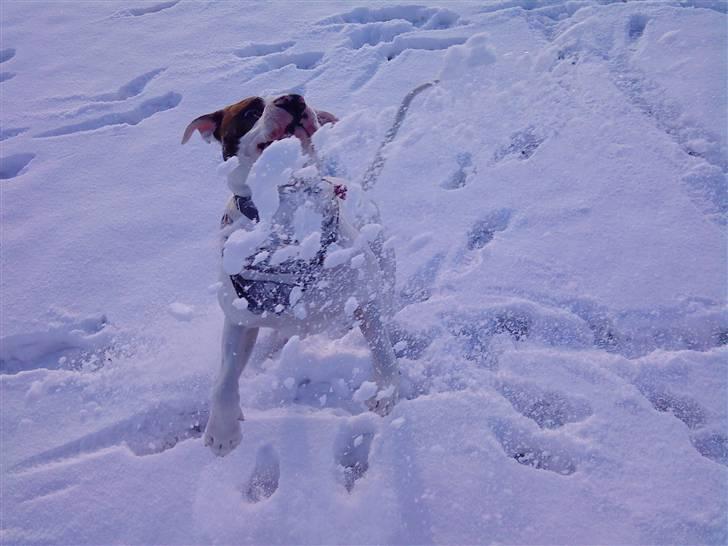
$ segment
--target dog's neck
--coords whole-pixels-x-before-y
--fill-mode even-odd
[[[252,194],[250,188],[247,183],[247,179],[253,163],[243,157],[239,162],[238,166],[227,175],[227,185],[233,194],[243,197],[251,197]]]
[[[243,197],[251,197],[252,193],[247,181],[254,162],[244,156],[238,156],[238,165],[231,171],[227,175],[227,185],[231,192],[235,195]],[[307,153],[308,159],[306,167],[316,163],[312,155]]]

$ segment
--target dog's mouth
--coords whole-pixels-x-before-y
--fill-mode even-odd
[[[274,142],[276,141],[272,140],[270,141],[269,141],[261,143],[258,144],[257,147],[260,152],[262,152],[266,149]]]
[[[299,136],[295,134],[299,128],[303,131],[306,137],[310,139],[314,131],[310,132],[303,124],[303,119],[301,115],[298,115],[293,117],[292,121],[287,126],[280,136],[272,139],[268,141],[262,142],[257,145],[258,150],[262,152],[275,142],[281,140],[294,136]]]

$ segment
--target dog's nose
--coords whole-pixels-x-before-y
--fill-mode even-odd
[[[298,116],[305,110],[306,106],[303,97],[297,94],[290,94],[278,98],[274,100],[274,105],[283,109],[294,116]]]

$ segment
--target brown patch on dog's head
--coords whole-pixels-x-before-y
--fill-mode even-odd
[[[196,129],[208,143],[212,136],[221,143],[224,161],[237,154],[240,138],[250,131],[263,113],[265,102],[261,97],[250,97],[212,113],[199,116],[188,125],[184,133],[182,144],[187,142]]]
[[[265,101],[259,97],[251,97],[239,102],[224,109],[224,113],[220,127],[220,139],[223,149],[223,159],[225,160],[237,154],[240,140],[247,132],[251,130],[263,113],[265,105]]]

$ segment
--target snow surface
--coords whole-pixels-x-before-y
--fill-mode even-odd
[[[0,180],[2,225],[1,474],[0,524],[2,544],[479,543],[725,544],[728,540],[728,451],[726,261],[728,138],[726,126],[726,4],[716,0],[618,2],[579,0],[392,3],[313,2],[302,4],[175,1],[32,2],[4,0],[0,6]],[[196,137],[183,148],[178,145],[185,126],[196,117],[251,95],[295,91],[342,120],[316,137],[328,174],[359,182],[407,91],[438,76],[442,81],[415,98],[372,194],[397,261],[398,310],[393,338],[403,373],[403,399],[386,419],[365,411],[363,400],[371,378],[370,354],[357,330],[335,341],[322,336],[291,339],[273,359],[252,361],[242,378],[243,444],[220,460],[201,443],[211,382],[219,365],[222,316],[214,297],[219,264],[218,224],[229,194],[218,150]]]

